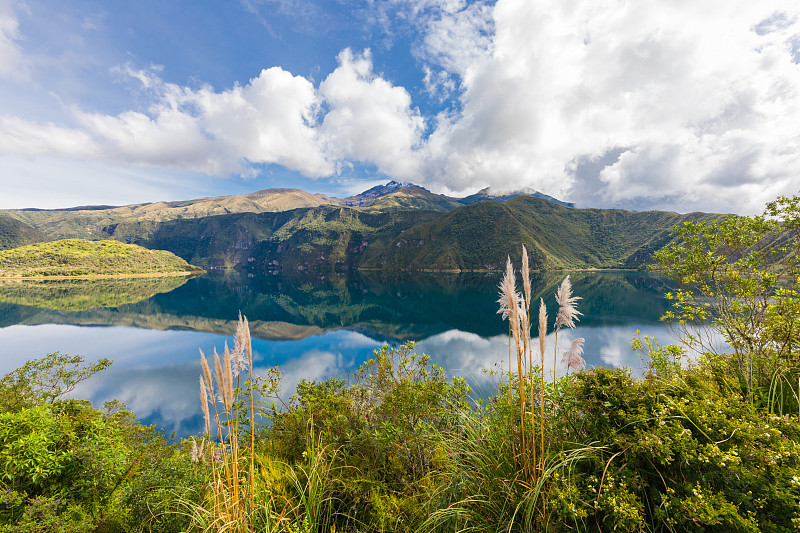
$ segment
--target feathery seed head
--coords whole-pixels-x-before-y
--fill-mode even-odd
[[[574,328],[578,316],[582,314],[575,307],[578,300],[583,298],[576,296],[572,296],[572,288],[569,276],[567,276],[560,285],[556,293],[556,300],[559,305],[559,309],[556,317],[555,328],[557,330],[564,327]]]
[[[204,420],[206,428],[206,432],[210,435],[210,416],[208,404],[208,393],[203,375],[199,377],[200,385],[201,406],[204,417]]]
[[[249,372],[252,376],[253,369],[252,371],[253,364],[252,355],[252,344],[250,332],[249,327],[249,323],[246,317],[243,317],[243,324],[242,329],[244,333],[245,347],[247,355],[247,359],[249,368]]]
[[[512,264],[509,256],[507,262],[506,271],[499,285],[500,293],[500,298],[497,300],[500,305],[498,312],[502,314],[502,319],[505,319],[512,315],[518,307],[516,287],[516,282]]]
[[[227,347],[227,343],[225,343],[223,375],[224,380],[224,392],[226,396],[226,402],[229,407],[233,405],[233,372],[230,352]]]
[[[523,244],[522,249],[522,268],[521,273],[525,297],[525,304],[528,309],[530,309],[531,303],[531,285],[528,254],[526,247]]]
[[[249,332],[246,328],[246,323],[240,312],[234,340],[234,345],[232,353],[232,357],[234,377],[239,375],[247,365],[247,337]]]
[[[546,341],[547,329],[547,311],[542,297],[540,298],[539,321],[539,334],[538,332],[540,347],[540,353],[542,368],[543,366],[547,340]]]
[[[227,396],[225,389],[226,388],[226,384],[222,367],[222,363],[215,347],[214,349],[215,367],[215,375],[217,383],[219,390],[218,400],[223,403],[225,403]]]
[[[572,369],[575,371],[579,371],[584,369],[586,365],[585,361],[582,356],[584,350],[583,348],[584,338],[576,338],[572,343],[570,349],[564,351],[561,360],[562,364],[566,364],[567,370]]]
[[[211,371],[208,364],[206,359],[202,350],[200,350],[201,358],[201,364],[205,381],[205,385],[208,389],[208,398],[212,401],[214,401],[214,391]]]

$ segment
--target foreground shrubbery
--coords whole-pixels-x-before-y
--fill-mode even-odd
[[[679,352],[652,348],[653,372],[645,380],[633,379],[627,370],[597,368],[545,384],[544,467],[533,485],[523,466],[516,381],[510,395],[506,384],[482,406],[466,406],[467,387],[460,380],[448,381],[442,371],[407,345],[379,350],[349,386],[339,379],[301,384],[294,399],[268,413],[273,425],[259,429],[251,442],[247,426],[240,428],[237,451],[242,509],[236,521],[216,522],[214,498],[229,494],[231,479],[224,471],[220,445],[212,453],[205,442],[200,463],[193,463],[188,444],[172,445],[113,403],[98,411],[82,401],[54,399],[8,408],[0,416],[0,531],[332,531],[526,531],[537,530],[564,531],[792,531],[800,517],[800,431],[796,414],[774,415],[735,394],[719,360],[704,360],[682,367],[669,357]],[[537,396],[536,385],[527,384],[529,395]],[[252,479],[248,471],[250,456],[255,461]]]
[[[81,357],[71,357],[56,353],[29,363],[6,376],[0,383],[0,532],[114,532],[151,531],[177,532],[186,530],[190,521],[178,500],[196,500],[204,484],[205,474],[192,464],[190,454],[180,446],[169,446],[168,441],[151,427],[140,425],[120,403],[108,402],[101,411],[94,408],[87,402],[62,398],[78,382],[109,365],[109,360],[85,366]]]

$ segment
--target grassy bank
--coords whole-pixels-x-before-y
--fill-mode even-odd
[[[203,273],[203,270],[193,266],[171,253],[163,250],[151,250],[135,245],[130,245],[108,240],[100,241],[90,241],[79,239],[67,239],[63,240],[34,244],[0,252],[0,279],[11,278],[23,279],[88,278],[161,275],[183,275]]]

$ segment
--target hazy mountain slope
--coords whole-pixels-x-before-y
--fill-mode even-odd
[[[331,204],[338,205],[341,200],[323,195],[310,193],[297,189],[269,189],[247,194],[203,198],[185,201],[148,203],[101,209],[90,207],[83,209],[75,208],[59,210],[7,210],[5,214],[34,227],[54,238],[75,237],[94,239],[103,237],[105,226],[129,222],[160,222],[181,219],[192,219],[215,215],[250,212],[255,213],[284,211],[299,208]]]
[[[370,247],[361,262],[362,267],[384,269],[436,269],[473,270],[502,268],[507,256],[518,257],[523,243],[531,253],[531,269],[634,267],[648,260],[653,250],[668,242],[671,228],[686,219],[715,218],[723,215],[694,214],[684,215],[667,212],[649,212],[639,213],[621,210],[585,209],[567,208],[539,198],[519,196],[505,202],[483,201],[451,211],[428,223],[408,229],[382,248]]]
[[[0,214],[0,250],[5,250],[25,245],[49,240],[47,235],[24,223],[11,217]]]
[[[458,201],[449,197],[431,192],[424,188],[413,185],[401,187],[370,202],[365,204],[362,209],[370,211],[377,211],[396,208],[399,209],[419,209],[444,212],[452,210],[461,206]]]
[[[527,195],[544,199],[562,206],[569,207],[574,207],[574,203],[564,202],[548,195],[529,188],[525,188],[511,192],[497,192],[488,187],[474,194],[458,200],[463,205],[470,205],[481,201],[492,200],[501,202],[522,195]]]

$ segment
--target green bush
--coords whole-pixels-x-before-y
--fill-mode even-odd
[[[576,374],[564,383],[563,400],[574,418],[581,418],[580,437],[585,442],[597,442],[601,450],[577,464],[572,475],[553,479],[553,501],[549,503],[554,523],[564,525],[579,520],[583,527],[596,525],[602,530],[710,531],[793,531],[800,521],[800,431],[795,418],[770,415],[758,410],[737,395],[729,395],[719,389],[714,378],[700,365],[684,370],[682,379],[666,381],[660,379],[634,380],[626,369],[595,368],[591,372]]]
[[[402,527],[421,519],[428,492],[436,485],[432,480],[442,465],[436,463],[441,451],[439,444],[442,434],[455,431],[466,409],[467,386],[461,378],[449,380],[441,367],[431,364],[429,356],[415,354],[413,341],[395,348],[383,347],[355,373],[355,384],[348,386],[344,380],[333,378],[321,383],[300,383],[287,411],[272,413],[273,426],[263,434],[262,454],[278,456],[291,464],[302,464],[308,452],[308,438],[318,441],[320,447],[331,450],[333,498],[339,528],[384,531]]]
[[[180,506],[174,495],[181,494],[184,503],[197,502],[197,489],[203,479],[191,463],[189,454],[177,446],[171,446],[153,427],[143,426],[119,402],[107,402],[103,410],[94,409],[88,401],[59,399],[78,383],[111,364],[108,360],[85,365],[81,357],[55,353],[27,363],[0,380],[0,532],[17,531],[78,532],[181,531],[186,522],[178,513]]]

